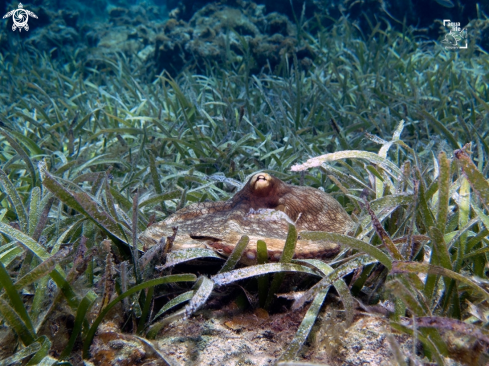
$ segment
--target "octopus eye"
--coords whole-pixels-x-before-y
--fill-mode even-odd
[[[262,174],[258,174],[253,177],[251,181],[251,191],[256,194],[256,193],[266,195],[272,183],[272,179],[268,174],[264,173]]]

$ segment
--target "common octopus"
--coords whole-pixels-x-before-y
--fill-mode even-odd
[[[240,261],[244,264],[256,264],[257,240],[266,241],[269,261],[278,261],[282,253],[288,231],[289,223],[295,224],[299,235],[294,258],[329,258],[340,252],[340,246],[336,243],[300,239],[300,231],[322,231],[346,234],[351,229],[353,221],[341,205],[331,195],[314,188],[288,184],[266,173],[257,173],[229,201],[199,203],[190,205],[178,211],[164,220],[149,227],[141,234],[140,239],[147,247],[155,245],[161,238],[171,236],[173,227],[178,227],[172,250],[191,248],[210,248],[225,256],[229,256],[243,234],[249,236],[249,243]]]

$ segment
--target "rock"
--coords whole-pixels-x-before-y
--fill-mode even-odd
[[[171,34],[161,34],[157,35],[155,45],[155,52],[154,59],[157,66],[156,74],[160,72],[157,70],[166,70],[171,73],[174,74],[182,69],[190,56],[185,51],[185,45],[191,38],[191,34],[188,30],[178,27],[176,30],[171,32]]]
[[[153,61],[154,50],[156,37],[156,30],[160,24],[155,19],[159,17],[157,11],[152,7],[145,9],[139,6],[134,6],[129,9],[114,7],[109,11],[111,23],[94,23],[91,27],[85,26],[81,27],[81,33],[88,47],[91,47],[90,52],[86,54],[88,66],[93,67],[104,63],[101,59],[123,53],[129,58],[137,55],[136,61],[151,65]]]
[[[187,22],[195,13],[197,11],[206,5],[206,4],[214,2],[214,0],[165,0],[165,4],[172,14],[173,11],[174,16]],[[157,1],[163,1],[159,0]]]
[[[293,63],[293,52],[300,61],[306,57],[310,59],[314,56],[311,48],[306,52],[298,52],[306,47],[297,41],[296,29],[286,16],[276,13],[264,14],[264,7],[252,2],[237,0],[236,5],[209,3],[196,12],[188,22],[170,18],[156,38],[155,49],[155,64],[157,68],[156,73],[166,70],[174,73],[181,70],[185,65],[192,63],[201,71],[205,69],[206,65],[239,61],[248,56],[245,49],[249,47],[250,55],[254,61],[250,64],[253,72],[259,72],[262,68],[270,66],[273,70],[286,56]]]
[[[114,7],[109,10],[109,17],[113,20],[115,19],[127,17],[129,11],[128,10],[128,9],[120,7]]]
[[[39,28],[26,40],[26,44],[30,45],[37,50],[50,52],[53,57],[56,57],[60,54],[66,52],[67,54],[74,53],[74,51],[79,45],[79,33],[73,28],[65,25],[59,22],[56,22],[45,27]],[[53,52],[53,48],[56,48],[56,52]]]
[[[147,366],[167,366],[166,362],[162,359],[150,344],[133,335],[120,333],[119,328],[112,323],[108,322],[100,326],[92,344],[90,348],[91,357],[89,361],[93,364],[99,366],[130,366],[134,365]]]
[[[60,13],[65,23],[68,27],[75,28],[77,27],[77,22],[79,17],[79,13],[65,10],[61,10]]]
[[[169,325],[157,336],[153,344],[164,356],[178,364],[219,365],[252,365],[261,366],[274,364],[290,344],[307,309],[263,316],[260,309],[250,312],[239,313],[231,306],[219,310],[207,311],[184,322],[176,322]],[[315,326],[305,345],[296,357],[296,361],[333,365],[393,365],[391,347],[386,336],[389,332],[389,323],[386,317],[357,314],[350,328],[345,325],[343,312],[339,303],[330,303],[326,307],[321,320]],[[408,335],[394,334],[394,338],[406,353],[412,351],[412,341]]]
[[[144,62],[148,61],[148,60],[154,53],[154,46],[150,45],[149,45],[137,53],[138,57]]]
[[[279,357],[293,338],[302,319],[304,311],[282,313],[264,317],[251,312],[239,313],[231,306],[223,309],[205,313],[182,322],[176,322],[168,326],[156,338],[154,344],[162,354],[174,360],[176,364],[215,365],[271,365]]]
[[[316,362],[322,362],[341,365],[361,366],[367,364],[385,366],[396,364],[392,356],[392,352],[387,335],[391,332],[388,320],[384,317],[379,315],[361,315],[357,316],[352,325],[345,329],[345,324],[339,320],[334,308],[330,306],[323,319],[323,323],[316,337],[315,343],[304,353]],[[401,346],[406,351],[412,352],[412,342],[407,335],[393,334],[394,338]]]

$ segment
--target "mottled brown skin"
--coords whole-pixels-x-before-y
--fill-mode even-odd
[[[174,244],[174,250],[192,247],[209,247],[226,256],[231,253],[241,236],[247,234],[251,240],[240,261],[246,264],[256,263],[256,242],[263,239],[266,243],[270,260],[277,261],[280,257],[288,230],[289,223],[294,222],[298,232],[305,231],[323,231],[339,233],[347,233],[354,223],[341,205],[331,196],[324,192],[313,188],[290,185],[266,173],[256,173],[232,199],[224,202],[211,202],[194,204],[178,211],[165,220],[150,227],[139,238],[147,245],[153,245],[164,236],[171,236],[171,227],[178,226],[178,232]],[[295,258],[325,258],[333,256],[339,252],[339,244],[321,241],[301,240],[300,236],[296,246]]]

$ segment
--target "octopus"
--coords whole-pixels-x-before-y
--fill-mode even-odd
[[[269,261],[280,260],[290,224],[295,225],[298,233],[294,259],[324,259],[334,257],[341,249],[337,243],[300,239],[301,231],[322,231],[347,234],[353,225],[353,221],[338,201],[323,191],[311,187],[290,185],[266,173],[261,172],[252,176],[242,189],[227,201],[195,203],[179,210],[164,220],[149,227],[140,235],[140,239],[147,248],[153,246],[162,239],[173,235],[173,227],[178,227],[172,249],[173,251],[188,248],[210,248],[224,256],[229,256],[242,236],[247,235],[250,240],[239,262],[248,265],[255,264],[257,260],[257,241],[262,240],[266,242]]]

